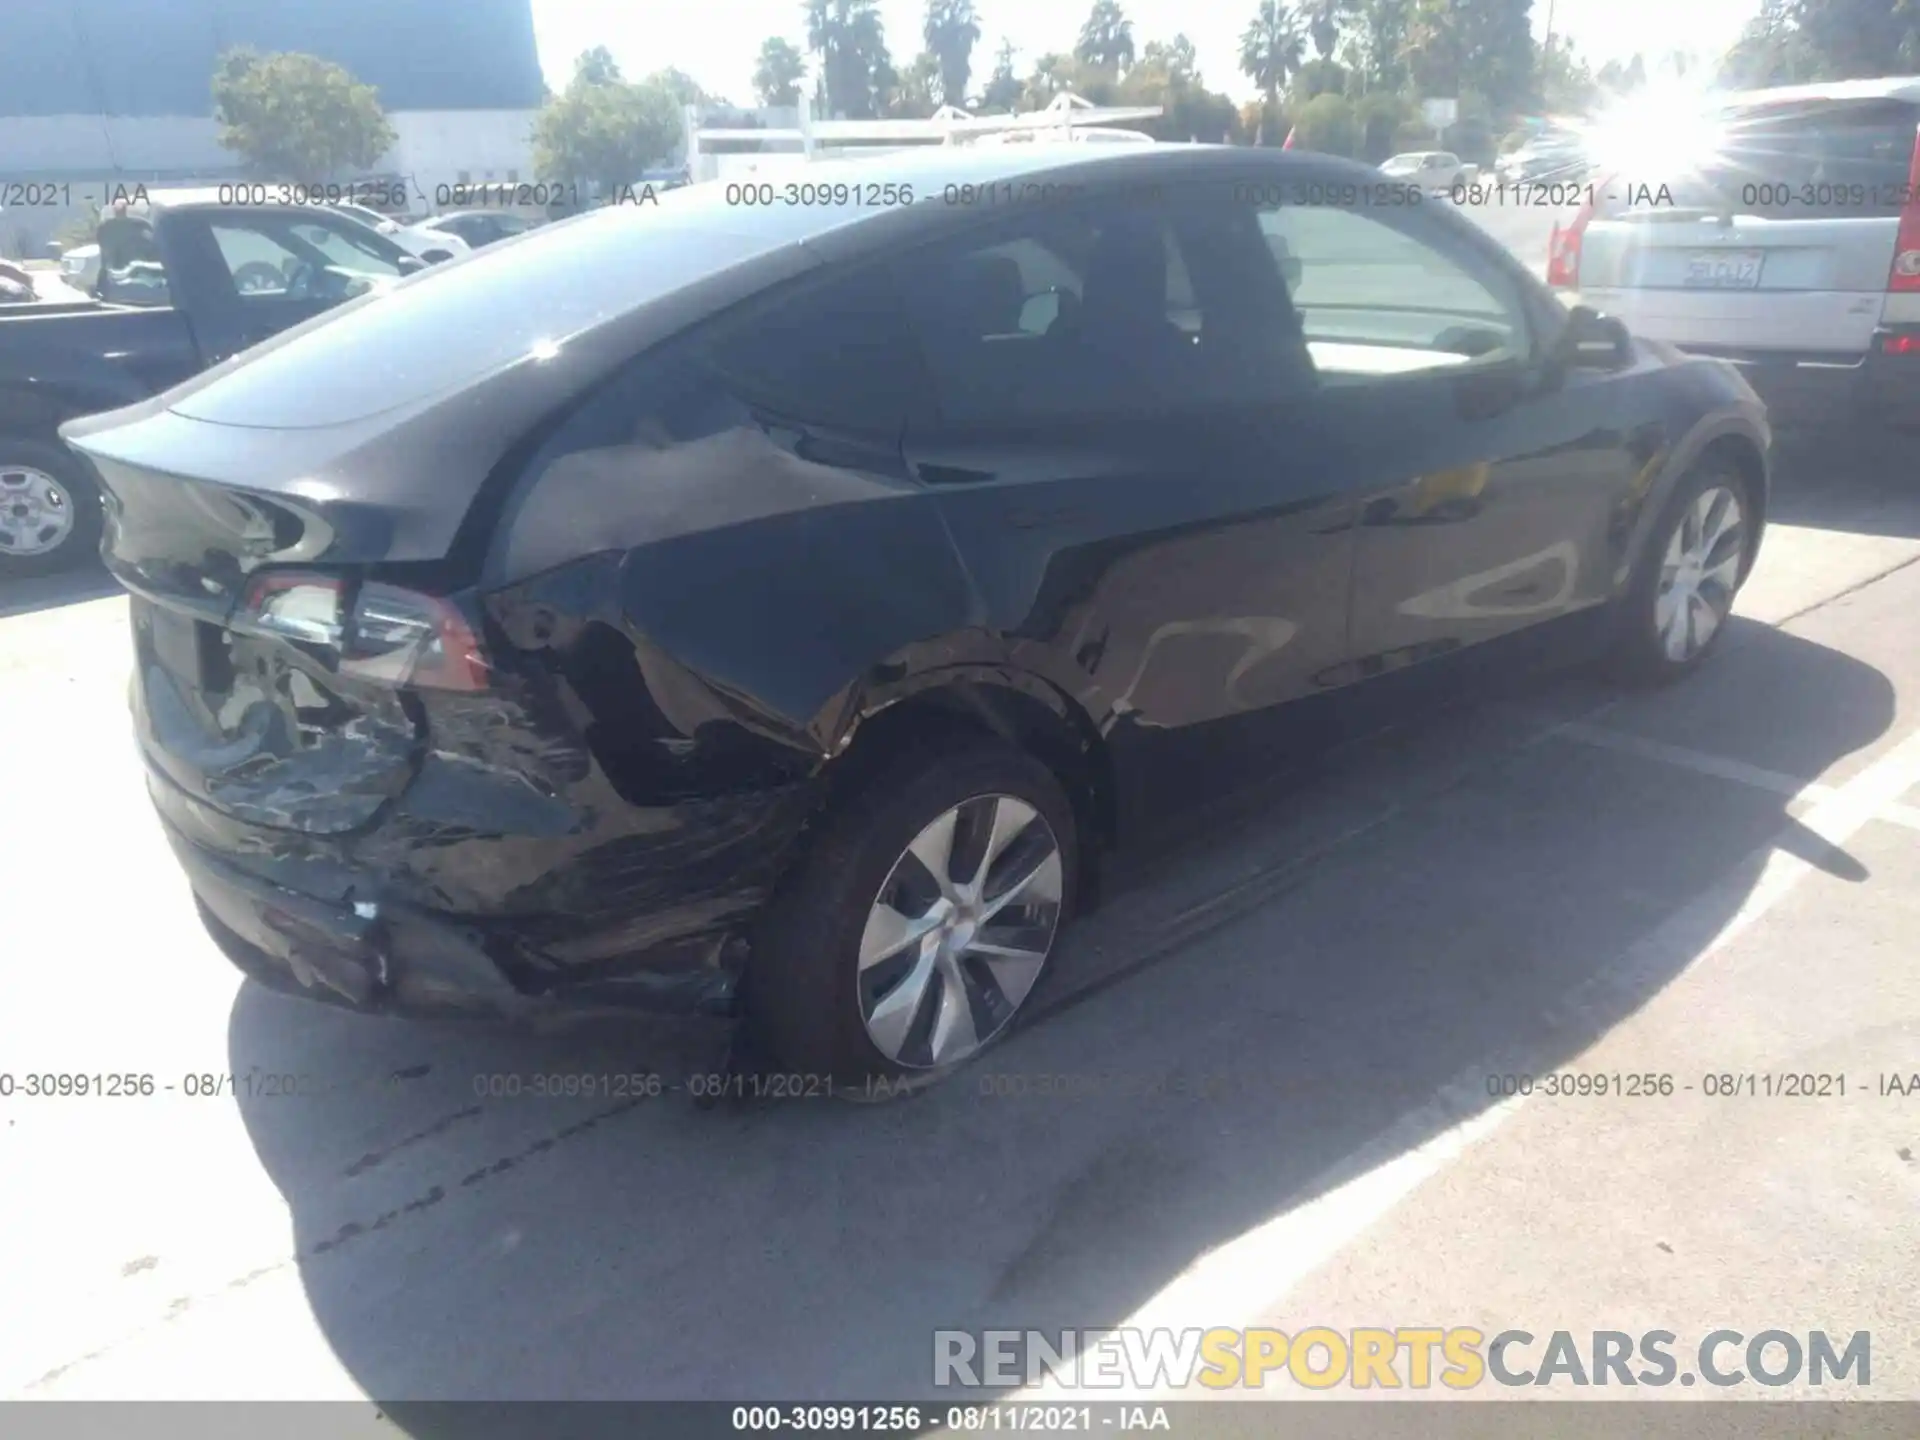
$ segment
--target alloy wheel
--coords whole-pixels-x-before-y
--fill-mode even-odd
[[[46,472],[27,466],[0,465],[0,554],[20,558],[44,555],[57,549],[71,534],[75,521],[74,507],[67,489]]]
[[[886,1059],[906,1069],[934,1069],[965,1060],[1003,1030],[1032,988],[1051,950],[1062,907],[1064,871],[1059,843],[1045,817],[1030,804],[1008,794],[977,796],[947,810],[921,830],[893,865],[868,914],[860,945],[858,969],[859,1005],[868,1037]]]
[[[1731,486],[1717,485],[1705,489],[1687,508],[1671,535],[1662,563],[1655,601],[1654,622],[1664,656],[1670,661],[1682,664],[1700,653],[1723,624],[1732,608],[1745,546],[1744,511],[1739,495]]]

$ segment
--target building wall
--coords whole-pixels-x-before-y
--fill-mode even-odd
[[[210,113],[214,59],[225,48],[244,45],[263,51],[301,51],[339,63],[376,90],[386,110],[523,109],[538,107],[544,94],[529,0],[4,0],[5,41],[0,47],[0,116],[60,116],[78,112],[130,116],[196,116]]]
[[[217,183],[241,177],[239,158],[219,145],[217,125],[211,118],[170,116],[133,118],[91,115],[0,117],[0,179],[14,184],[13,205],[0,213],[0,253],[36,255],[68,220],[86,214],[88,204],[104,204],[117,187],[130,191],[135,185]],[[389,113],[397,142],[370,170],[371,175],[405,177],[411,191],[409,210],[421,214],[453,207],[447,188],[457,183],[501,185],[535,180],[531,134],[536,110],[444,110]]]

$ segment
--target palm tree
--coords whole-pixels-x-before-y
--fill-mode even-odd
[[[978,42],[981,33],[972,0],[929,0],[923,34],[927,49],[937,60],[940,100],[948,106],[962,105],[970,77],[972,48]]]
[[[753,77],[753,84],[760,103],[765,106],[793,106],[799,103],[800,82],[805,72],[805,60],[797,48],[784,38],[770,36],[761,47]]]
[[[1282,0],[1261,0],[1258,11],[1241,36],[1240,68],[1261,90],[1270,109],[1277,106],[1279,95],[1288,80],[1302,65],[1305,52],[1305,39],[1296,16]]]
[[[1074,57],[1091,68],[1116,76],[1134,61],[1135,55],[1131,22],[1125,16],[1117,0],[1096,0],[1082,28],[1074,52]]]
[[[1040,57],[1036,62],[1032,73],[1025,83],[1021,109],[1041,109],[1060,91],[1071,89],[1075,62],[1072,57],[1056,53],[1050,53]]]
[[[807,46],[821,56],[820,83],[826,112],[856,118],[873,118],[878,104],[877,88],[891,71],[876,0],[806,0]]]
[[[1354,0],[1312,0],[1308,11],[1307,30],[1318,56],[1323,59],[1331,59],[1338,41],[1341,23],[1354,9]]]

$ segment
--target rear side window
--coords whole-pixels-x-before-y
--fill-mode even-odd
[[[910,411],[922,400],[922,368],[886,269],[871,265],[825,283],[802,281],[799,289],[720,323],[700,347],[706,364],[741,402],[794,420],[876,436],[898,437]]]
[[[1827,100],[1741,107],[1724,113],[1714,154],[1667,176],[1621,176],[1640,192],[1643,177],[1655,191],[1664,184],[1668,190],[1659,203],[1782,219],[1807,219],[1897,216],[1908,199],[1920,106],[1897,100]]]
[[[1249,219],[1217,206],[1165,207],[1131,196],[1025,212],[999,225],[916,251],[897,265],[897,284],[936,391],[940,413],[948,423],[965,424],[1121,414],[1270,398],[1279,383],[1274,366],[1258,359],[1259,347],[1286,340],[1289,330],[1284,293],[1247,289],[1252,267],[1233,263],[1259,247]]]

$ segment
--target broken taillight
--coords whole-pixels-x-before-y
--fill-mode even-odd
[[[231,622],[235,628],[274,636],[333,652],[340,674],[391,685],[466,691],[485,690],[489,668],[479,638],[463,611],[450,600],[378,581],[365,581],[356,587],[341,578],[317,573],[280,571],[259,574],[249,583],[240,609]]]

